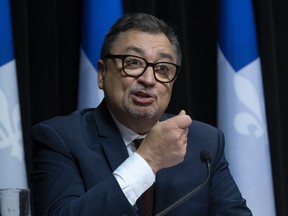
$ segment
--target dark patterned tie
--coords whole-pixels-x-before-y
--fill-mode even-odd
[[[144,216],[153,216],[153,209],[154,191],[154,184],[144,192],[138,199],[136,203],[138,208],[139,214],[139,215]],[[135,145],[136,149],[140,146],[142,139],[137,139],[133,141]]]
[[[136,150],[137,149],[138,149],[143,139],[136,139],[133,141],[135,145]]]

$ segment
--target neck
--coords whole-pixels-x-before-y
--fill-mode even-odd
[[[136,133],[140,135],[143,135],[148,133],[151,129],[151,128],[155,126],[155,124],[160,120],[154,116],[155,117],[149,119],[145,118],[135,117],[131,115],[127,116],[121,116],[111,113],[113,117],[123,125]]]

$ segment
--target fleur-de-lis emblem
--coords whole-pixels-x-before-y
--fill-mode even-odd
[[[19,103],[13,106],[12,110],[9,110],[7,97],[4,93],[4,92],[0,87],[0,151],[4,150],[3,149],[11,147],[11,156],[14,157],[20,161],[23,161],[23,143],[21,126],[20,109]]]
[[[261,109],[261,104],[260,97],[255,86],[252,83],[252,82],[242,76],[236,75],[234,78],[234,85],[237,98],[241,101],[244,106],[250,111],[248,112],[239,112],[235,114],[234,121],[234,126],[237,132],[244,135],[248,135],[252,133],[258,138],[262,136],[265,132],[263,116],[263,113]]]

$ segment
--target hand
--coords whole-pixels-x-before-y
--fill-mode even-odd
[[[151,167],[154,173],[156,173],[161,169],[174,166],[178,164],[183,161],[186,153],[187,141],[188,127],[192,122],[192,120],[183,109],[178,115],[164,121],[157,123],[149,132],[141,144],[137,151],[147,162]]]

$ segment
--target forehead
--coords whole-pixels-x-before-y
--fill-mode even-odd
[[[114,54],[135,54],[140,55],[143,57],[152,55],[154,56],[156,55],[162,57],[167,57],[172,59],[170,60],[176,60],[176,54],[174,50],[172,45],[168,39],[163,33],[155,34],[133,30],[131,30],[126,32],[122,32],[119,37],[115,42],[111,51]]]

